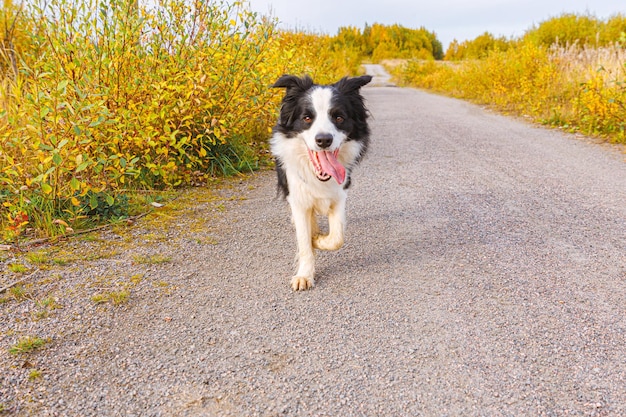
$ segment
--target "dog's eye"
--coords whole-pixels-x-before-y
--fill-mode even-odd
[[[313,122],[311,121],[313,121],[311,116],[307,115],[303,116],[303,121],[308,124]]]
[[[343,117],[339,116],[338,115],[335,119],[338,124],[339,124],[343,123],[345,119]]]

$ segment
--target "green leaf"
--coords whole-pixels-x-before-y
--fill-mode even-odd
[[[105,118],[103,116],[99,116],[97,120],[91,122],[89,126],[90,127],[95,127],[101,124],[105,121]]]
[[[58,152],[54,152],[53,157],[53,163],[58,166],[61,165],[62,161],[62,157],[60,156]]]
[[[109,206],[113,206],[114,202],[115,202],[113,197],[111,195],[107,194],[105,194],[105,199],[107,203]]]
[[[51,186],[47,183],[42,183],[41,185],[42,191],[46,194],[50,194],[53,190]]]
[[[69,83],[69,80],[64,80],[60,82],[59,83],[57,87],[57,91],[65,91],[66,88]]]
[[[80,181],[75,178],[72,178],[70,181],[70,186],[73,190],[77,191],[80,190]]]
[[[88,167],[90,163],[89,161],[84,161],[86,162],[83,162],[79,165],[78,166],[75,171],[77,173],[82,171]]]
[[[89,205],[92,210],[96,209],[98,207],[98,203],[97,196],[94,194],[93,193],[90,197]]]

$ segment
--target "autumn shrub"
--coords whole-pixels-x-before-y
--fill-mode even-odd
[[[570,118],[575,121],[575,126],[584,133],[594,135],[606,136],[612,141],[626,143],[626,49],[617,44],[612,47],[596,48],[554,48],[551,53],[554,58],[563,64],[563,73],[577,84],[576,94],[571,103]]]
[[[482,45],[487,54],[472,56],[462,51],[459,44],[451,44],[446,56],[455,62],[435,62],[412,60],[395,70],[394,74],[400,83],[430,89],[491,106],[509,113],[528,116],[540,122],[607,138],[612,141],[626,143],[626,32],[624,16],[616,15],[605,21],[586,15],[566,14],[546,21],[531,29],[522,37],[496,47],[483,35],[475,40],[464,43],[464,47]],[[457,55],[467,59],[456,60]]]
[[[486,32],[472,40],[467,40],[459,43],[456,39],[452,41],[445,53],[444,59],[447,61],[455,61],[471,59],[482,59],[487,57],[491,52],[498,51],[505,51],[510,47],[512,43],[504,37],[494,37],[490,32]]]
[[[32,31],[32,24],[23,18],[25,6],[23,3],[16,4],[11,0],[3,0],[3,12],[0,16],[0,73],[4,76],[13,76],[17,70],[18,58],[22,53],[30,48],[30,34]]]
[[[309,74],[318,83],[331,83],[337,81],[340,77],[358,74],[362,58],[357,48],[345,46],[330,35],[313,33],[302,31],[281,31],[278,35],[278,58],[275,63],[282,73]]]
[[[27,225],[48,236],[64,232],[68,222],[91,212],[116,212],[129,190],[163,188],[189,184],[199,176],[226,175],[258,167],[260,152],[274,122],[280,95],[268,87],[283,73],[322,75],[330,81],[355,71],[356,55],[347,50],[331,49],[329,37],[276,31],[276,22],[250,11],[246,2],[165,0],[139,8],[136,0],[34,0],[26,3],[14,16],[15,27],[28,29],[4,33],[20,33],[21,50],[6,46],[19,40],[17,36],[3,43],[4,70],[0,90],[0,226],[13,231],[0,237],[11,242]]]
[[[565,46],[577,43],[580,45],[596,45],[599,39],[599,34],[601,30],[601,21],[595,17],[589,14],[582,15],[573,13],[564,13],[562,15],[550,18],[529,29],[524,36],[525,40],[537,45],[548,47],[555,45],[561,46]]]

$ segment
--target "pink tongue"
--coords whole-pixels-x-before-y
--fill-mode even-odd
[[[338,151],[333,152],[323,151],[318,152],[319,160],[321,164],[323,171],[328,174],[335,178],[338,184],[342,184],[344,182],[346,173],[344,166],[337,160],[336,155]]]

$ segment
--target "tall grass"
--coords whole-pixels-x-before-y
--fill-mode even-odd
[[[21,6],[6,6],[0,60],[0,226],[2,241],[14,241],[27,227],[47,236],[65,232],[67,223],[89,212],[114,212],[122,190],[162,188],[188,184],[198,176],[225,175],[258,167],[259,151],[275,118],[279,94],[268,87],[284,72],[324,74],[331,80],[348,74],[354,68],[347,65],[342,52],[329,49],[330,39],[278,32],[274,21],[251,11],[243,1],[163,0],[140,7],[136,0],[32,0]]]
[[[394,71],[396,76],[403,84],[430,89],[495,107],[505,112],[529,116],[542,123],[560,126],[587,134],[604,137],[613,142],[626,143],[626,52],[619,43],[604,47],[581,47],[577,45],[545,47],[526,41],[521,41],[503,51],[491,51],[486,58],[479,60],[466,60],[452,64],[427,61],[411,61]]]

